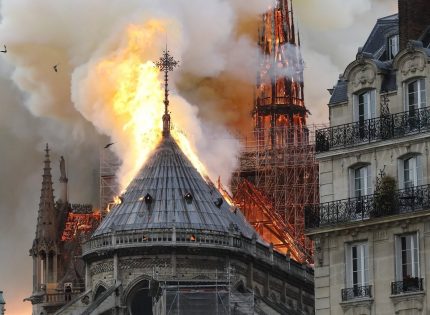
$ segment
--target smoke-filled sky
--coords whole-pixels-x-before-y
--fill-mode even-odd
[[[53,178],[58,192],[59,156],[64,154],[69,175],[69,194],[72,202],[97,203],[97,174],[99,149],[110,140],[127,143],[119,123],[105,116],[111,113],[105,106],[102,85],[116,86],[111,82],[116,78],[93,77],[95,67],[102,61],[117,56],[123,51],[125,34],[129,25],[142,25],[154,18],[162,20],[172,52],[181,62],[181,67],[174,76],[172,107],[173,118],[191,139],[192,144],[213,177],[220,174],[225,178],[233,167],[238,146],[236,141],[231,140],[227,130],[249,128],[252,124],[250,115],[257,51],[253,42],[256,32],[256,15],[268,7],[272,0],[91,0],[1,0],[0,46],[7,45],[8,53],[0,55],[0,179],[0,290],[4,291],[8,315],[27,315],[31,313],[30,302],[22,303],[22,299],[31,295],[32,265],[28,252],[33,240],[40,193],[44,143],[49,142],[52,149]],[[310,118],[313,123],[327,123],[328,88],[332,87],[349,62],[353,60],[359,46],[363,45],[377,18],[397,12],[397,0],[296,0],[294,4],[296,21],[299,26],[305,64],[305,91],[307,106],[313,114]],[[155,39],[136,48],[143,60],[155,60],[165,43],[165,34],[161,34]],[[124,159],[130,156],[125,145],[120,153]],[[187,117],[179,117],[182,112],[190,113]],[[52,67],[57,64],[59,71],[55,72]]]

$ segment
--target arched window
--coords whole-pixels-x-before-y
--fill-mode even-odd
[[[102,285],[100,285],[97,289],[97,290],[94,296],[94,300],[95,300],[101,296],[106,290],[107,292],[107,289]]]
[[[152,298],[149,291],[149,280],[143,280],[136,284],[127,296],[127,300],[128,310],[131,315],[153,315],[152,308]]]

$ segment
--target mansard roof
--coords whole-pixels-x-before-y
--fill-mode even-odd
[[[215,188],[212,184],[204,179],[181,150],[175,141],[170,135],[163,139],[122,195],[122,203],[114,207],[97,229],[93,236],[97,236],[114,232],[159,229],[172,229],[174,225],[176,230],[181,229],[205,230],[225,233],[233,228],[250,238],[255,232],[246,221],[239,211],[231,211],[231,207]]]
[[[399,25],[398,14],[394,14],[383,18],[378,19],[365,44],[362,49],[362,52],[372,54],[376,60],[387,61],[387,51],[388,37],[399,33]]]
[[[397,89],[396,74],[395,69],[393,69],[393,61],[388,59],[388,38],[399,33],[399,27],[398,14],[388,16],[378,19],[363,47],[359,51],[356,60],[350,64],[345,72],[345,74],[356,64],[359,63],[359,59],[363,59],[373,64],[383,76],[380,89],[382,91],[392,91]],[[346,76],[344,74],[333,88],[330,100],[328,105],[330,106],[349,101],[348,100],[348,90],[347,92],[348,82]]]
[[[332,92],[331,93],[331,97],[328,105],[332,105],[340,103],[347,102],[348,101],[347,88],[348,82],[342,79],[339,79],[337,83],[333,88]]]

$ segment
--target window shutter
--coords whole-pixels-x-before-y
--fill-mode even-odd
[[[417,186],[423,185],[423,176],[422,159],[422,155],[418,155],[415,157],[416,161],[416,172]]]
[[[373,90],[369,91],[370,96],[369,109],[369,118],[375,118],[376,116],[376,92],[374,88]]]
[[[415,248],[414,257],[414,261],[416,264],[416,272],[415,270],[416,275],[414,276],[419,277],[420,277],[421,272],[420,271],[420,265],[419,260],[420,262],[419,256],[420,252],[419,239],[419,232],[417,231],[414,236],[415,240]]]
[[[363,244],[364,252],[364,264],[363,268],[364,276],[364,281],[363,285],[365,285],[365,286],[369,284],[369,274],[368,257],[368,244],[366,243],[367,244]]]
[[[398,162],[398,179],[399,189],[403,189],[405,188],[404,181],[404,161],[403,159],[399,159]]]
[[[367,195],[369,195],[373,193],[372,180],[372,178],[371,165],[369,165],[365,168],[366,176],[366,191]]]
[[[418,108],[423,108],[427,106],[426,104],[427,102],[426,98],[426,94],[425,79],[420,79],[419,86],[419,92],[417,93],[420,93],[420,104],[418,104]]]
[[[352,246],[349,244],[347,244],[346,247],[346,280],[346,288],[350,288],[353,286],[352,281],[353,266],[352,263]]]
[[[349,197],[351,198],[355,197],[355,170],[351,168],[349,170]]]
[[[395,236],[395,277],[396,281],[401,281],[403,280],[402,269],[402,264],[401,245],[401,237],[399,236]]]
[[[359,120],[358,96],[359,95],[353,94],[352,101],[353,99],[353,105],[353,122],[358,122]]]

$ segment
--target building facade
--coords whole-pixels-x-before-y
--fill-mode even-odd
[[[399,0],[399,14],[379,19],[364,46],[359,49],[356,60],[349,65],[331,92],[329,128],[318,130],[316,134],[316,147],[320,170],[320,206],[308,208],[306,214],[307,234],[315,241],[315,288],[316,314],[427,314],[430,310],[430,298],[428,294],[430,287],[430,267],[428,263],[430,256],[430,163],[429,159],[430,133],[430,53],[429,45],[430,6],[426,1]]]

